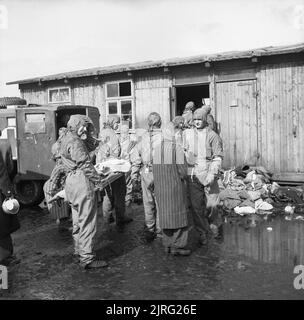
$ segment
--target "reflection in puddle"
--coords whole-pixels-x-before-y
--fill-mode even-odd
[[[293,265],[304,264],[304,221],[296,221],[298,220],[287,221],[284,216],[270,217],[266,218],[256,216],[253,219],[245,217],[233,219],[234,218],[227,218],[224,228],[224,249],[240,255],[244,255],[262,262],[271,263],[275,263],[285,265]]]

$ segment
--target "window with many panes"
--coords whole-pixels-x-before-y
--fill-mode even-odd
[[[68,87],[59,87],[61,88],[56,88],[48,89],[48,102],[51,103],[64,103],[71,102],[71,97],[70,88]]]
[[[131,81],[124,81],[120,82],[106,83],[106,93],[107,115],[116,115],[120,116],[121,124],[127,124],[131,130],[134,128],[134,110],[132,83]]]

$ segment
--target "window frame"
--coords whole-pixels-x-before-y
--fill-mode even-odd
[[[27,134],[46,134],[47,132],[46,117],[46,113],[44,112],[25,112],[24,115],[24,133]],[[43,131],[34,132],[29,131],[28,127],[28,123],[38,123],[43,124]],[[26,117],[32,115],[43,115],[43,122],[39,121],[28,121],[30,117]]]
[[[123,80],[119,81],[115,81],[107,82],[105,84],[105,94],[106,100],[111,100],[124,99],[134,97],[133,90],[133,81],[129,80]],[[110,84],[118,84],[118,95],[119,93],[119,85],[120,83],[124,83],[126,82],[130,82],[131,86],[131,95],[129,96],[119,96],[119,95],[115,97],[108,97],[108,87],[106,87]]]
[[[130,101],[131,103],[131,108],[132,124],[129,132],[133,132],[135,129],[135,112],[134,91],[134,84],[132,80],[121,80],[119,81],[114,81],[106,82],[105,85],[105,90],[106,110],[106,114],[107,118],[110,115],[115,115],[109,113],[109,103],[113,102],[117,102],[117,114],[120,118],[121,123],[122,122],[121,103],[124,101]],[[118,84],[118,93],[119,91],[119,83],[123,83],[126,82],[130,82],[131,86],[131,95],[129,96],[125,96],[119,97],[121,96],[113,97],[107,97],[108,92],[107,91],[107,85],[110,84]]]
[[[7,127],[16,127],[16,121],[17,123],[16,117],[14,116],[11,116],[7,117]],[[11,119],[12,121],[14,118],[14,122],[15,124],[13,125],[12,125],[9,123]]]
[[[71,87],[69,86],[58,86],[60,87],[56,87],[48,88],[48,103],[51,104],[69,103],[71,103]],[[68,89],[69,92],[68,97],[69,95],[69,100],[63,101],[53,101],[55,102],[50,101],[50,91],[58,90],[56,91],[60,92],[58,91],[63,89]]]

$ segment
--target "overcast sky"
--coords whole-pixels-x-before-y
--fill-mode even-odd
[[[0,0],[0,96],[20,95],[17,86],[6,86],[5,82],[38,76],[93,67],[166,58],[179,57],[208,53],[257,48],[265,46],[290,44],[304,42],[304,0],[198,0],[8,0]],[[6,26],[3,16],[7,10],[8,17]]]

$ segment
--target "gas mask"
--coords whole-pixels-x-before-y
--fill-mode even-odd
[[[113,124],[113,130],[116,131],[119,129],[119,124],[120,123],[116,122],[114,123]]]
[[[81,126],[77,131],[77,135],[79,136],[81,140],[87,140],[88,136],[87,127],[85,126]]]
[[[193,120],[193,124],[197,129],[201,129],[203,126],[203,121],[199,119],[195,119]]]

